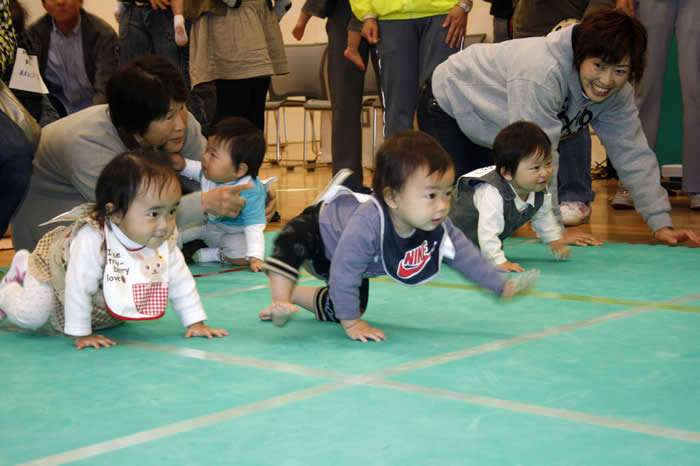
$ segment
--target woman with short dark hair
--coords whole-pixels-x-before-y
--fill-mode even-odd
[[[34,166],[27,194],[12,222],[13,245],[17,249],[33,249],[39,239],[55,225],[39,226],[44,222],[85,202],[94,202],[96,181],[101,169],[119,153],[140,147],[157,149],[179,154],[198,161],[207,146],[200,125],[185,107],[188,92],[183,79],[176,67],[166,59],[153,55],[144,55],[118,68],[107,84],[107,105],[93,106],[61,119],[44,127],[34,161]],[[204,221],[204,212],[235,217],[244,203],[238,194],[241,190],[251,188],[251,183],[232,187],[221,187],[203,194],[198,192],[183,196],[178,212],[178,225]]]
[[[688,240],[698,242],[698,236],[692,231],[673,230],[667,193],[661,185],[658,162],[641,129],[630,80],[640,80],[644,71],[647,40],[646,31],[639,21],[621,12],[607,10],[589,14],[579,25],[553,32],[544,37],[522,39],[496,44],[476,44],[454,55],[438,67],[422,91],[418,113],[420,128],[437,138],[452,157],[459,175],[491,164],[491,148],[496,134],[507,125],[518,120],[532,121],[540,126],[552,141],[554,165],[557,171],[559,141],[589,124],[594,128],[623,182],[635,199],[635,206],[659,240],[672,244]],[[576,244],[600,244],[592,235],[578,233],[567,238]]]

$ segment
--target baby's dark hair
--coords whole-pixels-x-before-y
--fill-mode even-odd
[[[551,152],[551,143],[547,135],[537,124],[527,121],[518,121],[509,125],[499,132],[494,141],[493,150],[493,156],[496,167],[498,173],[506,172],[514,176],[517,170],[520,161],[534,154],[539,157],[546,158]]]
[[[449,155],[433,137],[420,131],[406,130],[395,134],[386,140],[377,152],[373,182],[373,191],[378,198],[384,200],[384,195],[387,188],[395,192],[399,192],[409,177],[418,169],[425,167],[430,175],[437,171],[441,176],[454,166]]]
[[[239,117],[231,117],[222,120],[215,124],[211,130],[209,135],[216,143],[227,144],[231,145],[230,153],[234,168],[237,168],[241,163],[245,163],[248,167],[248,175],[256,178],[263,161],[266,149],[266,144],[263,132],[247,119]]]
[[[173,167],[170,156],[167,152],[139,149],[139,150],[121,153],[112,159],[103,169],[98,178],[95,193],[96,204],[91,217],[101,222],[108,216],[116,213],[125,214],[136,196],[142,190],[147,190],[152,186],[156,186],[161,191],[170,183],[179,184],[178,176]],[[112,203],[113,207],[108,213],[107,208],[108,203]]]

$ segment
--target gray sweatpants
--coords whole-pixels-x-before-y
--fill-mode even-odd
[[[461,49],[461,42],[455,49],[444,43],[449,28],[442,28],[446,15],[440,15],[421,18],[400,20],[378,20],[380,41],[377,45],[377,52],[379,59],[379,73],[385,109],[385,125],[384,136],[387,138],[397,132],[413,128],[413,120],[418,101],[419,89],[432,74],[436,66]]]
[[[678,48],[678,59],[683,105],[683,141],[682,150],[683,172],[683,189],[690,193],[700,193],[700,17],[700,0],[642,0],[636,6],[636,13],[641,22],[646,26],[648,34],[648,62],[644,79],[640,88],[637,103],[643,128],[651,148],[655,147],[659,125],[664,74],[669,46],[675,29]]]

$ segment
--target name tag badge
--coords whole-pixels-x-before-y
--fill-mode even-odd
[[[25,50],[21,48],[17,48],[16,58],[11,77],[9,87],[14,89],[44,94],[48,94],[49,92],[41,76],[39,69],[38,60],[36,56],[27,54]]]

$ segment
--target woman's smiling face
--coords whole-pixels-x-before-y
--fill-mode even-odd
[[[622,89],[629,79],[630,73],[630,59],[628,55],[618,63],[614,64],[605,63],[603,60],[597,57],[586,57],[580,65],[579,74],[582,88],[588,98],[593,102],[600,103],[611,97]]]

